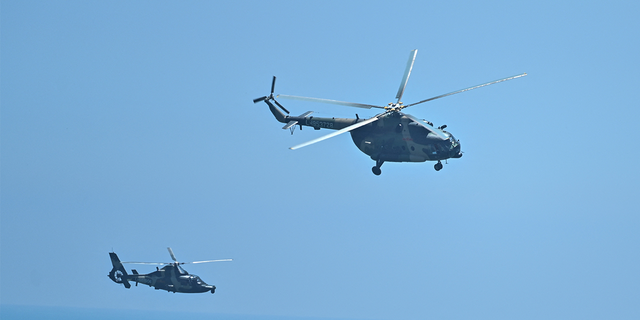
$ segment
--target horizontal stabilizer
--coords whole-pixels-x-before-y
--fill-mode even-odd
[[[291,120],[293,121],[289,121],[282,129],[288,129],[292,127],[297,124],[298,124],[298,121],[296,120]],[[313,113],[313,111],[307,111],[296,118],[305,118]]]
[[[298,123],[298,121],[290,121],[281,129],[288,129],[292,127]]]

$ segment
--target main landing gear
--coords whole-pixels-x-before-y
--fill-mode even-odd
[[[385,161],[379,160],[378,161],[377,159],[376,164],[373,168],[372,166],[372,172],[376,175],[380,175],[381,173],[381,167],[384,162]],[[443,165],[440,160],[434,165],[434,169],[439,172],[442,168],[443,170]]]
[[[379,175],[381,174],[381,170],[380,168],[384,162],[383,160],[377,160],[376,162],[376,166],[372,167],[372,171],[375,175]]]

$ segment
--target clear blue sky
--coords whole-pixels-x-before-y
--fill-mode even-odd
[[[254,320],[278,317],[332,319],[640,319],[640,216],[638,211],[640,139],[637,128],[640,115],[640,3],[632,1],[538,1],[527,4],[509,1],[2,1],[0,33],[1,208],[0,297],[2,306],[83,307],[91,310],[193,312]],[[452,160],[438,173],[431,163],[385,163],[381,177],[371,174],[372,161],[357,149],[347,134],[293,152],[287,148],[330,132],[305,129],[291,136],[272,116],[264,103],[253,104],[251,99],[268,94],[272,75],[279,76],[275,92],[372,104],[393,102],[411,49],[419,49],[403,100],[408,103],[525,71],[529,76],[409,108],[406,112],[447,127],[461,141],[464,157]],[[190,266],[186,269],[218,287],[215,295],[172,294],[140,286],[127,290],[106,278],[111,266],[107,252],[114,250],[124,260],[168,261],[168,245],[182,261],[233,258],[233,262]],[[293,115],[313,110],[318,116],[371,117],[376,111],[282,100]]]

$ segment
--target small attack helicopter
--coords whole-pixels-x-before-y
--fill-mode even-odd
[[[313,127],[316,131],[322,128],[338,130],[332,133],[289,148],[295,150],[347,132],[351,132],[352,140],[361,151],[371,157],[376,163],[372,170],[375,175],[381,175],[381,166],[385,161],[394,162],[412,162],[437,161],[434,167],[437,172],[443,168],[442,160],[462,157],[460,142],[450,133],[444,130],[447,126],[434,127],[432,123],[401,112],[405,108],[470,90],[513,79],[526,76],[524,73],[437,96],[406,105],[401,102],[416,56],[418,50],[413,50],[410,54],[400,86],[396,96],[397,101],[384,106],[348,102],[325,99],[285,95],[278,95],[279,98],[318,102],[369,109],[373,107],[386,110],[368,119],[362,119],[356,114],[356,119],[342,118],[319,118],[310,116],[314,111],[309,111],[297,117],[287,115],[291,113],[275,99],[274,94],[276,76],[273,77],[270,95],[254,99],[254,104],[264,100],[277,121],[287,124],[282,129],[290,129],[292,134],[297,124],[302,131],[303,126]]]
[[[119,284],[123,284],[128,290],[131,286],[129,281],[135,282],[136,286],[140,283],[145,284],[158,290],[165,290],[169,292],[196,293],[201,293],[210,291],[213,294],[216,288],[214,285],[208,285],[196,275],[190,274],[180,266],[191,263],[191,264],[225,261],[232,261],[232,259],[213,260],[189,262],[178,262],[170,246],[168,250],[172,259],[175,262],[169,263],[141,262],[121,262],[115,252],[109,253],[113,267],[107,276],[113,281]],[[155,267],[158,270],[147,274],[140,274],[134,269],[131,270],[133,274],[128,274],[123,265],[124,263],[154,265],[166,265],[162,268]]]

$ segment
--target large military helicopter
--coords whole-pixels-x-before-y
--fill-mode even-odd
[[[317,130],[324,128],[338,131],[289,148],[295,150],[350,131],[353,141],[360,150],[371,157],[376,163],[372,170],[375,175],[381,175],[380,168],[385,161],[394,162],[412,162],[437,161],[434,167],[437,172],[443,168],[442,160],[453,158],[460,158],[462,155],[460,143],[452,134],[444,130],[446,125],[434,127],[432,123],[401,112],[405,108],[470,90],[525,76],[525,73],[497,80],[460,90],[444,94],[406,105],[401,102],[416,56],[418,50],[412,50],[410,54],[400,86],[396,96],[397,101],[384,106],[348,102],[325,99],[285,95],[278,95],[279,98],[318,102],[370,109],[375,108],[386,110],[368,119],[362,119],[356,114],[356,119],[342,118],[319,118],[310,116],[314,111],[309,111],[297,117],[287,115],[291,113],[275,99],[274,94],[276,76],[273,77],[270,95],[254,99],[254,103],[264,101],[278,121],[286,124],[282,129],[290,129],[292,134],[297,124],[301,128],[306,125]]]
[[[158,290],[165,290],[169,292],[196,293],[201,293],[210,291],[213,294],[216,288],[214,285],[208,285],[196,275],[190,274],[180,266],[184,264],[193,264],[224,261],[232,261],[232,259],[227,259],[187,262],[178,262],[170,246],[168,250],[172,259],[175,262],[167,263],[145,262],[121,262],[115,252],[109,253],[113,267],[108,276],[113,281],[119,284],[123,284],[128,290],[131,286],[130,281],[135,282],[136,286],[140,283],[145,284]],[[131,270],[133,274],[128,274],[123,265],[123,263],[153,265],[166,265],[161,268],[156,267],[156,271],[146,274],[140,274],[134,269]]]

